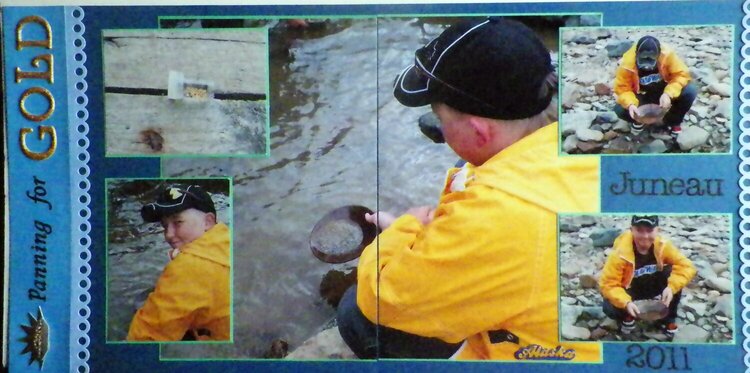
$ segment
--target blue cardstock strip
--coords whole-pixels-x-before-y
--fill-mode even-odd
[[[601,157],[601,212],[653,212],[676,213],[736,213],[738,207],[739,183],[738,159],[735,155],[686,155],[682,156],[625,156]]]
[[[9,360],[12,373],[37,369],[38,361],[31,362],[32,367],[28,366],[31,355],[22,353],[27,344],[21,341],[27,334],[20,326],[29,324],[28,313],[36,318],[39,307],[49,327],[49,345],[43,360],[45,368],[53,367],[67,371],[69,359],[70,299],[70,190],[68,129],[65,27],[63,8],[57,7],[40,8],[5,8],[3,16],[6,65],[7,148],[9,161],[10,257],[10,310],[8,330]],[[27,15],[40,17],[50,25],[52,44],[51,48],[32,46],[16,49],[16,27]],[[19,105],[24,92],[33,87],[46,89],[54,100],[54,110],[47,119],[35,122],[23,116]],[[52,54],[54,77],[52,84],[45,79],[22,79],[19,83],[14,79],[17,66],[23,71],[44,71],[49,67],[42,61],[37,68],[31,64],[34,57]],[[39,140],[40,125],[54,127],[57,145],[48,159],[34,160],[22,152],[20,138],[24,128],[33,130],[24,138],[30,152],[43,153],[51,147],[51,133]],[[25,102],[27,111],[35,115],[41,115],[50,110],[48,100],[41,93],[32,93]],[[28,23],[21,30],[23,40],[45,40],[47,35],[41,23]]]

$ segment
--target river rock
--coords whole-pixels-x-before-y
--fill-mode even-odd
[[[620,58],[633,44],[633,42],[628,40],[611,40],[605,47],[607,54],[609,58]]]
[[[562,101],[562,107],[568,109],[573,107],[575,103],[579,101],[582,95],[580,86],[571,84],[567,84],[563,90]]]
[[[590,237],[592,241],[594,247],[607,247],[612,246],[615,240],[622,232],[620,229],[611,229],[602,229],[596,230],[591,233]]]
[[[591,336],[591,332],[585,328],[572,325],[566,325],[562,327],[562,337],[567,340],[583,340],[587,339]]]
[[[590,215],[584,215],[575,218],[575,224],[576,224],[581,227],[589,227],[594,226],[598,223],[595,217]]]
[[[583,307],[579,306],[560,304],[560,320],[561,324],[566,325],[571,325],[575,323],[583,311]]]
[[[605,132],[603,138],[605,141],[609,141],[619,136],[618,132],[612,130]]]
[[[579,149],[584,153],[594,153],[598,152],[602,149],[604,145],[601,143],[593,141],[579,141],[577,145],[578,149]]]
[[[337,328],[333,327],[322,331],[306,341],[291,353],[284,358],[286,359],[356,359],[355,355],[343,340]]]
[[[563,113],[561,122],[560,122],[562,134],[565,136],[576,133],[579,128],[584,128],[588,129],[596,115],[596,112],[584,111],[583,112],[579,112]]]
[[[599,131],[581,127],[580,127],[575,131],[575,136],[581,141],[601,141],[603,138],[603,133]]]
[[[716,314],[728,317],[732,317],[733,305],[733,300],[730,294],[724,294],[717,298],[714,306],[711,312],[712,314]]]
[[[563,147],[564,152],[568,153],[572,151],[577,148],[578,139],[575,134],[574,134],[567,136],[563,142],[562,148]]]
[[[593,122],[594,123],[614,123],[618,121],[619,119],[615,113],[611,111],[607,112],[605,112],[597,114]]]
[[[615,331],[619,329],[619,323],[615,320],[608,318],[607,318],[599,325],[606,330]]]
[[[594,86],[594,90],[596,94],[600,96],[605,95],[611,95],[612,93],[612,89],[606,84],[602,83],[598,83]]]
[[[686,126],[682,131],[677,138],[677,142],[681,150],[689,150],[697,147],[701,145],[705,144],[709,137],[709,132],[697,126]]]
[[[620,132],[630,132],[631,127],[629,123],[625,121],[621,120],[618,120],[613,127],[613,130]]]
[[[596,277],[592,275],[587,274],[579,276],[580,286],[585,289],[589,289],[596,288],[598,283],[598,281]]]
[[[702,343],[707,341],[710,334],[709,332],[702,328],[691,324],[687,324],[689,325],[682,326],[675,336],[672,342],[677,342],[686,343],[693,342]]]
[[[576,303],[576,299],[571,297],[563,296],[561,296],[561,300],[562,304],[571,305],[575,305]]]
[[[718,274],[723,272],[727,270],[728,268],[728,263],[713,263],[711,266],[713,271]]]
[[[709,92],[715,93],[721,96],[726,97],[730,97],[732,89],[731,90],[731,85],[725,83],[713,82],[708,85],[708,88]]]
[[[643,145],[638,149],[638,153],[651,154],[658,154],[666,152],[668,149],[666,145],[662,139],[656,139],[651,142]]]
[[[685,302],[685,307],[692,310],[697,316],[703,316],[707,313],[706,312],[707,305],[704,303],[691,302]]]
[[[721,292],[726,293],[731,292],[732,288],[732,281],[728,279],[724,278],[717,277],[714,277],[706,279],[706,285]]]
[[[609,332],[605,329],[601,328],[595,328],[591,333],[590,338],[594,340],[598,340],[607,335],[608,333]]]
[[[654,340],[662,342],[667,340],[669,338],[662,332],[652,332],[648,331],[650,332],[646,332],[642,333],[647,337]]]
[[[578,44],[586,45],[593,44],[597,41],[593,38],[585,35],[578,35],[572,39],[572,42]]]

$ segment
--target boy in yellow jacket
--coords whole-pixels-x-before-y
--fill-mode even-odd
[[[697,90],[694,84],[690,83],[691,78],[688,68],[672,49],[660,43],[658,39],[652,36],[644,36],[624,54],[617,69],[614,84],[614,90],[618,104],[614,109],[619,118],[631,123],[631,132],[637,135],[643,130],[644,126],[639,119],[642,115],[638,107],[645,104],[658,104],[663,110],[667,110],[662,121],[675,137],[681,132],[681,124],[697,95]]]
[[[605,265],[599,283],[604,300],[603,311],[609,317],[620,322],[620,329],[623,334],[628,334],[633,330],[640,311],[633,300],[658,298],[665,306],[669,307],[669,313],[660,323],[668,337],[673,337],[678,330],[676,322],[677,310],[681,297],[681,289],[685,287],[696,274],[696,270],[691,261],[684,256],[672,243],[659,235],[659,220],[657,216],[633,216],[631,220],[631,228],[619,236],[614,243],[614,248]]]
[[[430,105],[439,118],[445,141],[468,164],[449,170],[437,207],[414,207],[398,218],[381,212],[367,218],[384,229],[375,242],[364,249],[358,265],[358,285],[345,292],[338,309],[339,332],[359,358],[452,358],[460,359],[601,361],[600,343],[563,343],[558,340],[556,212],[599,211],[599,161],[592,157],[558,157],[558,125],[547,120],[545,109],[550,106],[555,78],[549,52],[531,30],[519,22],[493,18],[463,21],[450,27],[429,44],[416,51],[414,64],[405,68],[395,81],[394,94],[398,102],[411,107]]]
[[[132,341],[226,340],[230,340],[230,232],[226,225],[217,221],[215,207],[210,195],[197,185],[175,185],[167,186],[155,202],[145,205],[140,212],[145,222],[162,222],[165,239],[172,249],[170,253],[171,260],[164,269],[153,292],[149,295],[143,306],[136,312],[129,329],[127,340]]]

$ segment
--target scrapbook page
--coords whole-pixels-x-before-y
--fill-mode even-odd
[[[700,2],[675,0],[630,2],[356,3],[221,5],[114,4],[8,5],[1,7],[6,201],[3,361],[9,371],[414,371],[657,371],[750,370],[748,329],[749,187],[750,1],[718,0]]]

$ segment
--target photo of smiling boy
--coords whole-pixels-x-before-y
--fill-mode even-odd
[[[164,238],[170,247],[169,254],[170,260],[158,280],[154,289],[132,319],[127,337],[129,341],[225,340],[230,339],[230,232],[228,226],[217,221],[215,207],[210,195],[198,185],[173,184],[164,188],[155,201],[142,207],[140,216],[148,223],[160,222],[164,230]]]

